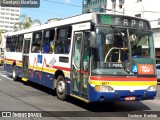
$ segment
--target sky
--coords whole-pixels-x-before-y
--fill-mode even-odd
[[[40,0],[40,7],[38,8],[21,8],[21,12],[20,13],[21,15],[25,15],[30,17],[34,20],[36,19],[40,20],[42,24],[46,23],[48,19],[55,18],[65,18],[79,14],[83,13],[82,12],[82,0]],[[63,4],[59,4],[54,2],[65,3]],[[70,5],[65,5],[68,4]]]

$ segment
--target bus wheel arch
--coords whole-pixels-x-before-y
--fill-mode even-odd
[[[58,98],[61,100],[65,100],[67,96],[66,91],[66,85],[64,73],[60,70],[57,70],[55,74],[55,78],[54,85],[56,89],[56,93]]]

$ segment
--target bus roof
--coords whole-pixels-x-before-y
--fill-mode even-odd
[[[15,32],[11,32],[6,34],[8,36],[21,34],[28,33],[41,30],[47,29],[60,26],[78,23],[81,23],[87,21],[97,22],[95,17],[95,20],[92,19],[96,16],[95,15],[99,14],[97,15],[102,15],[117,16],[131,18],[133,19],[145,21],[149,23],[147,20],[131,16],[124,15],[120,15],[104,13],[85,13],[87,14],[82,14],[74,16],[67,18],[57,21],[49,23],[34,27],[28,29],[20,30]]]
[[[57,21],[49,23],[34,27],[32,27],[28,29],[20,30],[15,32],[11,32],[7,35],[11,36],[10,35],[20,34],[27,33],[40,30],[46,29],[54,27],[62,26],[63,25],[67,25],[75,23],[80,23],[84,21],[91,21],[92,19],[92,17],[93,13],[88,13],[90,14],[82,14],[75,16],[67,18]]]

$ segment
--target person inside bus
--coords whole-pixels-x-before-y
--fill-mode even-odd
[[[119,48],[123,47],[123,45],[122,38],[118,35],[114,35],[113,38],[113,47],[115,47]],[[117,49],[113,49],[112,52],[112,62],[118,62],[119,58],[119,50]]]
[[[41,50],[45,53],[49,53],[50,49],[50,42],[49,41],[45,41],[43,44],[43,49]]]
[[[52,41],[50,41],[50,53],[53,53],[54,51],[54,42]]]
[[[122,49],[121,51],[121,48],[124,48],[123,38],[119,35],[115,34],[117,35],[114,35],[113,40],[113,47],[120,48],[118,49],[113,49],[112,52],[112,62],[123,62],[127,59],[128,59],[127,51]],[[120,58],[119,60],[119,56],[120,54]]]

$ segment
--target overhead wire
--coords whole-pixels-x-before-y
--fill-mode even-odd
[[[60,14],[56,14],[52,12],[52,13],[47,11],[39,10],[33,9],[35,10],[29,9],[28,10],[36,12],[41,12],[52,15],[56,15],[64,17],[68,17],[68,16]],[[51,0],[43,0],[46,2],[53,2],[53,3],[66,5],[74,7],[83,7],[81,6],[80,6],[72,4],[66,3],[58,2]]]
[[[61,4],[70,6],[75,7],[82,7],[82,6],[71,4],[67,3],[59,2],[52,0],[43,0],[47,2],[52,2],[57,4]]]

